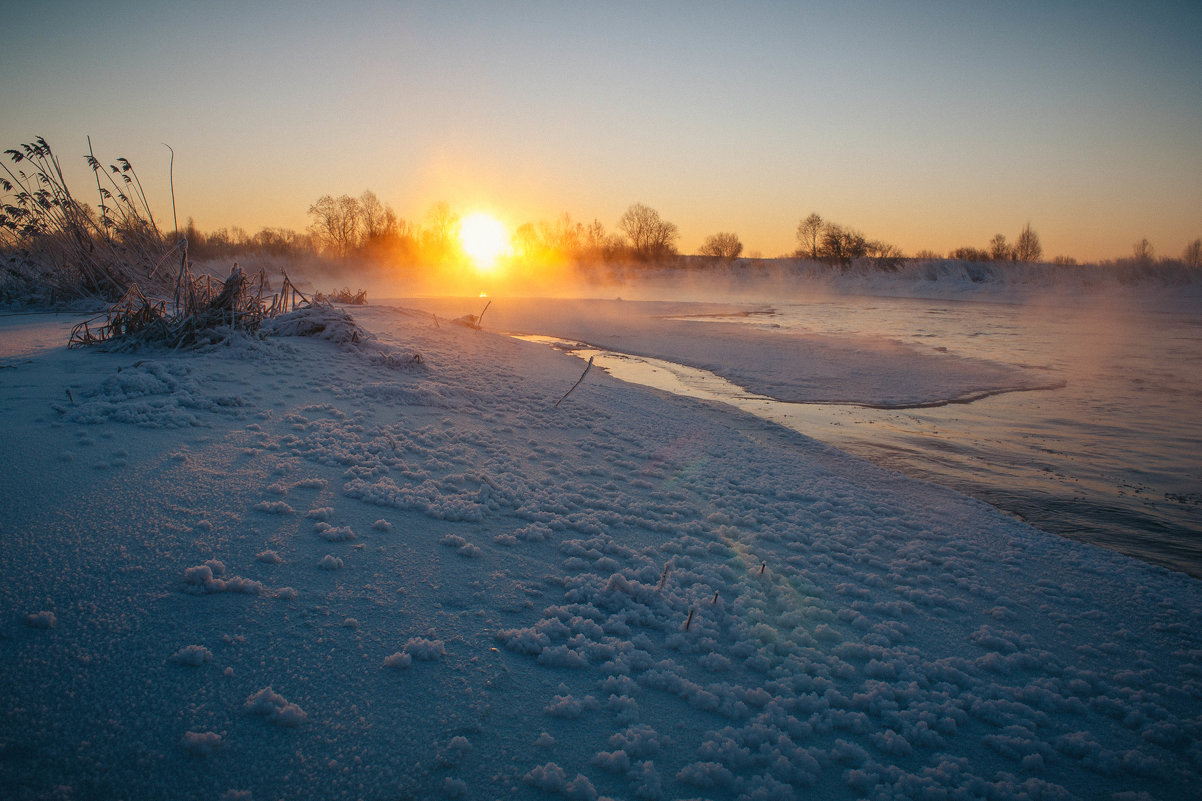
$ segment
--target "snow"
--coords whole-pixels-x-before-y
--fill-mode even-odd
[[[253,715],[261,716],[278,725],[288,727],[300,726],[306,719],[307,715],[298,705],[288,702],[285,698],[270,687],[266,687],[249,696],[244,703],[244,708]]]
[[[206,757],[213,755],[220,747],[223,740],[220,735],[214,732],[200,732],[186,731],[182,737],[181,744],[186,751],[195,756]]]
[[[0,792],[4,797],[601,799],[1193,798],[1202,772],[1202,596],[1197,580],[1036,530],[956,493],[886,471],[770,423],[728,409],[624,384],[595,369],[557,409],[553,405],[580,376],[582,362],[538,344],[438,322],[479,310],[471,301],[437,301],[415,309],[377,305],[282,327],[280,336],[192,353],[71,351],[35,342],[27,316],[12,340],[0,318],[0,455]],[[726,337],[727,326],[664,317],[715,310],[712,305],[494,301],[485,324],[509,326],[709,365],[773,393],[883,403],[943,400],[1034,380],[1025,369],[859,339],[787,342],[769,332]],[[824,378],[815,384],[792,366],[804,359]]]
[[[181,665],[194,666],[199,666],[212,660],[212,654],[206,647],[198,645],[188,645],[183,647],[171,657],[171,661]]]

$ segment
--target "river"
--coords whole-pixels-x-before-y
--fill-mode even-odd
[[[1149,562],[1202,578],[1202,317],[1190,311],[1132,307],[1017,304],[959,300],[830,296],[820,300],[765,304],[746,315],[705,318],[737,326],[768,326],[778,330],[837,335],[885,336],[923,348],[1041,368],[1064,379],[1059,389],[999,394],[970,402],[924,408],[878,409],[852,405],[787,403],[754,395],[711,374],[683,366],[561,342],[557,344],[621,378],[674,392],[731,404],[899,472],[954,488],[1052,533],[1110,548]]]

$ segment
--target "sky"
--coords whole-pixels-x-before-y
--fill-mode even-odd
[[[747,255],[779,256],[797,249],[797,223],[812,212],[912,253],[986,246],[996,232],[1013,241],[1027,223],[1041,236],[1045,258],[1067,254],[1084,261],[1123,257],[1145,236],[1160,255],[1177,256],[1202,232],[1202,8],[1198,0],[1133,2],[1033,0],[887,2],[263,2],[0,2],[4,28],[0,42],[0,150],[44,137],[59,154],[76,195],[88,197],[87,136],[100,160],[131,159],[159,216],[171,217],[170,144],[177,212],[205,231],[225,226],[306,228],[308,207],[321,196],[374,192],[403,218],[421,224],[431,206],[443,200],[459,213],[487,210],[511,226],[570,215],[613,231],[627,206],[644,203],[679,227],[681,252],[693,252],[713,232],[737,232]]]

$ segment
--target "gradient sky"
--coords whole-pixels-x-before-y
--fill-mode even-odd
[[[489,209],[511,225],[570,214],[579,221],[600,220],[610,231],[630,203],[643,202],[680,227],[682,252],[694,252],[708,233],[735,231],[749,254],[780,255],[796,248],[796,223],[812,211],[912,252],[985,245],[999,231],[1012,241],[1027,222],[1041,235],[1046,257],[1064,254],[1087,260],[1126,256],[1139,238],[1150,238],[1158,254],[1176,256],[1202,232],[1202,1],[1065,2],[1056,0],[976,2],[345,2],[0,2],[0,150],[44,136],[60,155],[75,193],[87,199],[86,135],[102,161],[131,158],[159,215],[170,217],[166,142],[174,148],[178,214],[206,230],[224,226],[306,228],[308,206],[321,195],[374,191],[401,216],[421,223],[430,205],[445,200],[457,211]]]

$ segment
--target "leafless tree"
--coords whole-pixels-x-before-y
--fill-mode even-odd
[[[320,197],[309,209],[308,213],[314,219],[308,229],[323,248],[339,256],[346,256],[357,243],[362,211],[359,201],[345,194],[335,198],[328,194]]]
[[[534,259],[540,255],[540,239],[536,227],[533,223],[527,222],[520,225],[514,230],[511,239],[516,256],[522,259]]]
[[[641,203],[636,203],[629,207],[618,222],[618,229],[629,239],[633,253],[639,258],[648,260],[675,255],[675,242],[679,237],[678,229],[675,224],[662,219],[658,212]]]
[[[1150,265],[1154,260],[1154,250],[1150,241],[1146,238],[1142,238],[1141,240],[1133,245],[1133,252],[1135,263],[1143,265]]]
[[[1188,266],[1195,268],[1202,267],[1202,237],[1188,244],[1183,253],[1183,262]]]
[[[1004,234],[998,233],[991,239],[989,250],[990,256],[993,261],[1010,261],[1014,256],[1014,249],[1007,243]]]
[[[904,260],[903,252],[897,246],[877,240],[867,242],[866,248],[868,257],[877,268],[884,270],[897,270]]]
[[[1019,262],[1030,263],[1039,261],[1042,255],[1042,247],[1037,233],[1032,230],[1030,224],[1027,224],[1020,233],[1014,247],[1014,259]]]
[[[368,243],[396,235],[398,231],[398,219],[391,207],[381,202],[372,190],[365,190],[359,199],[361,214],[361,231],[364,242]]]
[[[855,259],[865,257],[868,253],[868,241],[861,233],[834,223],[828,223],[823,226],[822,237],[819,251],[819,258],[830,263],[846,267]]]
[[[813,213],[799,223],[797,230],[797,238],[801,246],[801,252],[816,260],[819,256],[820,239],[824,225],[823,219],[817,213]]]
[[[284,255],[304,252],[311,249],[311,237],[299,234],[295,231],[289,229],[264,227],[252,237],[252,244],[262,252],[277,255]]]
[[[459,217],[446,202],[439,202],[428,211],[427,216],[428,226],[422,231],[423,245],[431,251],[436,258],[446,257],[452,249],[459,223]]]
[[[707,237],[700,249],[700,255],[707,256],[712,258],[731,261],[738,258],[742,252],[743,246],[737,234],[724,232],[711,235]]]
[[[607,257],[609,251],[612,245],[611,237],[606,234],[603,223],[595,219],[592,223],[584,227],[581,236],[580,251],[576,257],[582,259],[599,259]]]
[[[583,231],[583,226],[573,221],[570,214],[566,212],[553,222],[540,222],[538,228],[545,248],[549,251],[554,252],[566,257],[574,255],[580,248]]]
[[[969,246],[954,249],[950,254],[950,258],[961,261],[978,262],[991,261],[991,256],[988,251]]]

